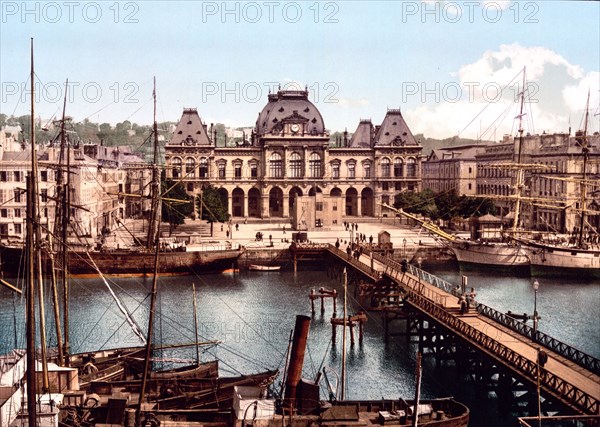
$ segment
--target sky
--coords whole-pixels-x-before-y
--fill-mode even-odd
[[[499,140],[505,133],[514,134],[518,128],[519,94],[525,86],[523,126],[530,133],[565,132],[582,128],[588,91],[590,95],[589,132],[600,128],[600,3],[575,1],[315,1],[266,1],[251,2],[193,1],[70,1],[46,2],[0,1],[0,112],[9,115],[28,115],[30,98],[30,38],[35,40],[36,112],[44,121],[61,115],[66,78],[68,83],[67,113],[77,121],[149,123],[153,122],[152,87],[156,77],[157,121],[178,121],[184,108],[197,108],[203,122],[252,127],[271,90],[308,88],[310,100],[321,110],[327,130],[353,132],[362,118],[380,124],[388,108],[401,109],[411,131],[440,139],[455,136]]]

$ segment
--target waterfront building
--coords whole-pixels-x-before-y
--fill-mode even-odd
[[[476,154],[483,153],[485,145],[466,145],[462,146],[434,149],[423,163],[423,171],[422,176],[424,189],[430,189],[436,193],[453,191],[459,196],[475,196],[477,193],[477,167]]]
[[[69,148],[71,201],[70,223],[74,234],[78,238],[95,238],[107,230],[111,230],[125,217],[128,203],[133,204],[129,211],[142,215],[145,201],[127,202],[128,198],[119,197],[119,193],[129,190],[141,190],[149,179],[149,172],[141,172],[142,160],[127,149],[120,147],[105,147],[92,144],[79,144]],[[31,169],[31,149],[28,143],[18,143],[18,136],[7,138],[5,134],[0,150],[0,239],[5,243],[22,241],[25,235],[26,197],[25,198],[26,177]],[[60,162],[60,148],[52,145],[39,148],[38,154],[39,168],[39,208],[42,227],[42,231],[54,229],[55,205],[57,190],[57,166]],[[125,160],[129,160],[127,169],[121,166]]]
[[[196,109],[186,108],[170,140],[165,147],[166,178],[181,180],[189,194],[196,195],[207,185],[215,186],[227,202],[229,213],[235,218],[273,218],[292,219],[294,203],[298,197],[310,196],[306,203],[313,204],[308,209],[314,212],[322,205],[317,196],[331,198],[344,217],[378,217],[386,214],[382,212],[380,203],[394,203],[396,197],[403,191],[419,191],[421,187],[421,145],[414,137],[399,110],[388,110],[381,124],[374,126],[370,120],[361,120],[351,139],[346,131],[343,138],[332,142],[320,112],[308,98],[308,91],[287,91],[269,94],[267,104],[259,114],[253,131],[234,146],[216,146],[217,136],[213,125],[208,126],[202,122]],[[324,209],[306,228],[313,229],[321,219],[323,225],[338,222],[338,215]]]
[[[524,135],[520,162],[523,166],[524,174],[524,186],[521,194],[526,198],[521,213],[521,227],[567,234],[580,224],[582,187],[580,183],[583,177],[583,148],[578,137],[564,133],[544,134]],[[514,194],[515,180],[515,169],[499,166],[518,162],[519,138],[506,135],[501,143],[484,146],[483,151],[476,153],[477,172],[476,183],[477,195],[486,196],[501,196],[493,199],[499,210],[499,215],[512,222],[511,210],[513,202],[503,198]],[[600,136],[596,134],[587,138],[588,159],[586,169],[588,184],[586,188],[586,206],[587,222],[597,229],[600,225],[600,184],[592,184],[600,181]],[[536,170],[531,165],[542,164],[547,166],[547,170]]]

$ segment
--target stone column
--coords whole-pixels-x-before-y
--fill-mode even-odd
[[[270,217],[269,212],[269,195],[267,194],[263,194],[260,199],[261,203],[261,208],[260,206],[261,213],[261,217],[264,218],[268,218]]]
[[[283,217],[285,218],[289,218],[290,214],[289,213],[289,192],[288,194],[284,193],[283,198]]]
[[[360,217],[361,215],[362,217],[362,198],[359,193],[359,195],[357,195],[357,209],[356,216]]]

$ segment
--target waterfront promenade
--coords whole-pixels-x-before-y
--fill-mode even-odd
[[[270,247],[269,235],[272,239],[273,247],[277,249],[287,249],[292,239],[292,230],[288,221],[273,218],[264,220],[253,219],[245,223],[243,219],[232,220],[231,226],[232,232],[228,235],[228,225],[224,224],[222,231],[220,223],[214,224],[212,240],[226,240],[251,248]],[[402,251],[406,247],[406,255],[410,259],[419,246],[436,247],[440,246],[429,234],[418,226],[409,226],[404,222],[400,225],[400,219],[385,218],[381,220],[370,218],[368,222],[359,217],[348,219],[348,222],[358,224],[358,228],[354,233],[354,237],[358,233],[364,233],[368,242],[371,235],[375,244],[379,232],[387,231],[395,249]],[[326,227],[307,232],[309,241],[316,243],[334,243],[338,237],[343,244],[351,239],[352,233],[342,225],[335,227]],[[198,220],[194,221],[187,219],[186,223],[176,228],[175,233],[200,234],[206,239],[210,239],[210,225],[203,221]],[[262,233],[263,241],[256,241],[256,232]],[[162,224],[162,229],[168,232],[168,224]]]

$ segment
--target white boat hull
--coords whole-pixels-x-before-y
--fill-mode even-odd
[[[511,245],[499,243],[491,243],[457,242],[451,247],[456,256],[457,260],[460,264],[467,264],[493,266],[505,268],[527,268],[530,263],[528,251],[520,245]]]
[[[600,278],[600,251],[582,251],[571,248],[530,248],[531,270],[531,274],[535,276],[561,276],[572,275],[593,277]]]

